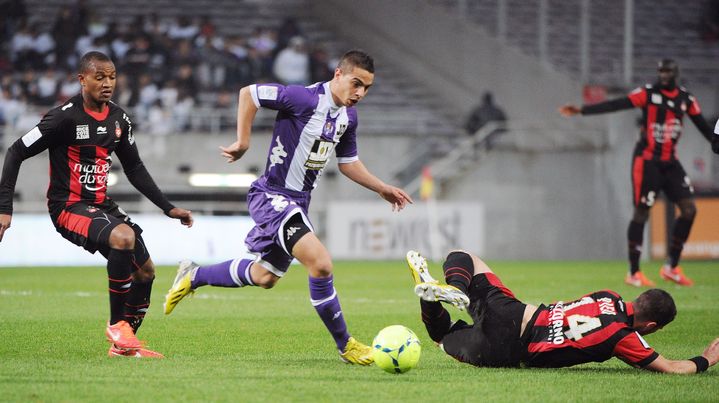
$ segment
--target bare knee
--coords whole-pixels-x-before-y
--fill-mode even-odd
[[[257,263],[253,263],[250,272],[252,281],[255,285],[265,289],[270,289],[274,287],[280,278],[263,267]]]
[[[109,241],[109,245],[112,249],[125,250],[129,250],[134,249],[135,245],[135,232],[128,225],[124,224],[120,224],[112,230]]]
[[[305,262],[305,264],[311,277],[320,278],[326,278],[331,276],[333,272],[333,265],[331,260],[328,256],[323,258],[319,257],[308,262]]]

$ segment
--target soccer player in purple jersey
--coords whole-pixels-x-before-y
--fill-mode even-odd
[[[449,253],[443,265],[444,276],[447,284],[440,284],[430,275],[426,260],[419,253],[412,251],[407,252],[407,262],[415,282],[414,289],[420,300],[422,319],[430,336],[446,353],[459,361],[482,367],[515,367],[519,366],[552,368],[565,367],[591,362],[603,362],[615,356],[633,367],[659,372],[691,374],[705,371],[719,361],[719,338],[715,338],[701,355],[685,360],[670,360],[657,353],[642,337],[655,332],[672,322],[676,315],[676,307],[672,296],[660,289],[650,289],[641,294],[633,301],[625,301],[615,291],[605,290],[590,293],[577,300],[536,306],[522,302],[504,285],[496,274],[478,257],[460,249]],[[441,302],[449,303],[463,310],[467,309],[473,320],[472,326],[462,320],[453,321]]]
[[[190,261],[181,262],[174,282],[166,297],[165,313],[169,314],[183,297],[204,285],[227,287],[258,286],[271,289],[286,272],[294,257],[306,267],[309,273],[310,300],[335,341],[343,361],[367,366],[373,362],[371,348],[350,337],[333,283],[333,268],[329,252],[314,233],[308,214],[311,193],[334,150],[341,173],[357,183],[377,193],[398,211],[413,201],[403,190],[385,183],[370,173],[359,159],[356,145],[357,113],[354,107],[367,93],[374,80],[374,60],[363,51],[351,50],[343,55],[331,80],[306,87],[296,85],[256,84],[241,88],[238,108],[237,141],[227,147],[221,147],[223,157],[232,163],[242,157],[249,147],[252,122],[259,107],[278,110],[264,175],[252,184],[247,198],[250,214],[256,224],[245,240],[248,250],[256,255],[256,259],[235,259],[212,265],[200,266]]]
[[[110,343],[109,356],[145,357],[162,358],[161,354],[144,348],[135,335],[149,307],[151,290],[155,274],[154,264],[141,236],[142,230],[107,194],[107,179],[114,152],[121,162],[125,173],[132,184],[168,216],[191,228],[193,222],[191,212],[171,204],[155,183],[140,158],[132,129],[132,122],[124,110],[111,101],[116,82],[116,68],[106,54],[92,51],[81,57],[78,77],[82,88],[81,93],[48,112],[36,127],[14,143],[7,151],[0,181],[0,242],[11,224],[13,208],[13,194],[22,161],[48,149],[50,164],[50,185],[47,192],[49,213],[57,231],[66,239],[92,253],[98,251],[107,259],[110,305],[110,317],[106,329],[106,336]]]

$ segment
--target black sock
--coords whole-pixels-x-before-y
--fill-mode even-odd
[[[639,271],[639,264],[643,241],[644,223],[642,223],[631,220],[627,231],[628,243],[628,255],[631,274],[634,274]]]
[[[152,286],[154,281],[154,276],[149,282],[132,282],[131,290],[128,295],[125,304],[125,311],[124,318],[130,325],[135,333],[141,325],[148,309],[149,309]]]
[[[464,252],[455,251],[450,253],[444,263],[443,268],[446,282],[462,291],[465,295],[469,295],[468,290],[472,277],[473,277],[474,267],[472,259],[470,255]]]
[[[124,250],[110,249],[108,254],[107,269],[109,284],[110,314],[110,325],[114,324],[121,320],[124,320],[125,307],[125,303],[132,287],[131,267],[134,254],[132,250]]]
[[[449,330],[451,326],[451,319],[449,314],[440,302],[433,302],[422,300],[420,300],[420,304],[423,322],[431,339],[436,342],[439,343]]]
[[[688,238],[693,223],[693,219],[687,219],[680,216],[675,222],[673,230],[672,237],[669,247],[668,254],[668,262],[671,266],[673,268],[677,266],[679,262],[681,253],[683,249],[684,244]]]

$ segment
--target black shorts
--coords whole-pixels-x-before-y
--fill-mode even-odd
[[[689,178],[678,160],[668,161],[662,161],[644,160],[640,155],[634,158],[632,169],[632,184],[633,202],[635,207],[643,207],[648,208],[653,205],[659,196],[660,191],[663,191],[670,201],[675,202],[684,199],[693,198],[694,191]]]
[[[469,292],[470,303],[469,312],[474,322],[472,326],[465,324],[456,324],[441,341],[444,351],[460,361],[478,366],[489,367],[514,367],[518,366],[522,357],[524,348],[520,338],[521,326],[526,305],[515,298],[514,294],[506,288],[495,274],[491,273],[476,274],[470,283]]]
[[[103,256],[107,257],[110,250],[109,243],[110,234],[114,228],[121,224],[125,224],[131,227],[135,233],[135,260],[136,268],[143,265],[150,257],[141,235],[142,229],[130,220],[129,216],[113,201],[109,200],[101,204],[97,205],[79,202],[68,206],[57,203],[50,204],[50,215],[57,232],[74,244],[82,247],[91,253],[100,252]]]

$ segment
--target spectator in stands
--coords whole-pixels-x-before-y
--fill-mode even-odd
[[[293,84],[302,85],[308,85],[310,78],[310,62],[304,38],[296,36],[290,39],[288,47],[280,51],[274,61],[273,73],[278,80],[284,84],[289,85]]]
[[[77,79],[76,74],[69,70],[64,79],[60,83],[58,93],[58,103],[62,103],[64,102],[81,91],[81,87],[79,82]]]
[[[287,47],[291,39],[296,36],[304,36],[295,19],[291,17],[287,17],[289,18],[284,19],[277,32],[277,41],[276,50],[278,51]]]
[[[178,90],[180,93],[193,98],[194,101],[198,93],[198,86],[194,76],[194,68],[189,64],[182,64],[179,68],[175,76],[175,79],[177,83]]]
[[[256,28],[248,40],[249,45],[256,50],[256,56],[262,64],[262,72],[260,77],[269,77],[272,71],[274,50],[277,48],[277,32],[268,28]]]
[[[38,105],[49,106],[54,106],[57,100],[59,81],[54,68],[52,67],[48,67],[37,80],[37,96],[36,101]]]
[[[169,28],[167,33],[170,38],[176,41],[184,39],[192,40],[198,35],[200,30],[198,26],[194,24],[188,16],[184,15],[179,15],[176,20]]]
[[[27,8],[25,4],[24,0],[5,0],[0,5],[2,10],[3,10],[0,22],[1,22],[0,26],[3,26],[4,31],[0,37],[5,36],[10,39],[26,21],[28,16]]]
[[[333,70],[332,66],[337,64],[331,62],[329,55],[323,46],[316,46],[310,54],[310,82],[315,83],[315,82],[326,81],[333,75]]]
[[[132,81],[137,80],[143,73],[147,72],[152,56],[150,49],[150,42],[148,37],[144,34],[137,34],[134,39],[131,47],[127,52],[124,61],[123,72]]]
[[[64,6],[59,11],[54,23],[51,31],[55,44],[56,63],[57,67],[64,70],[68,70],[71,65],[74,65],[74,60],[68,60],[69,57],[73,56],[75,45],[79,37],[84,35],[84,26],[80,25],[77,14],[75,14],[70,6]]]
[[[465,124],[465,128],[468,135],[473,136],[483,127],[490,122],[506,122],[506,116],[503,110],[494,103],[492,92],[485,92],[482,97],[482,103],[477,106],[469,115]],[[498,129],[489,134],[486,140],[485,146],[489,149],[492,147],[492,143],[495,138],[505,130],[501,129]]]

